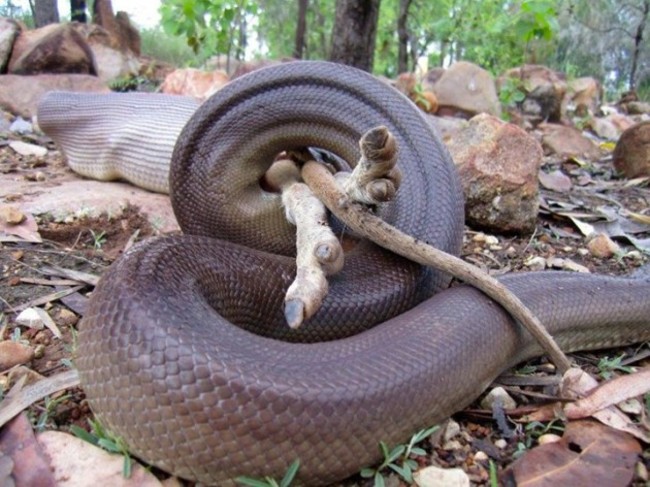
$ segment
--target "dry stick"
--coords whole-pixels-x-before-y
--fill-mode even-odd
[[[539,343],[549,356],[559,371],[563,373],[571,367],[569,360],[540,322],[523,303],[502,284],[484,272],[458,258],[425,244],[402,232],[376,216],[369,213],[353,202],[340,190],[334,178],[326,168],[314,161],[309,161],[303,166],[302,177],[314,193],[331,212],[354,231],[387,249],[423,265],[431,266],[449,274],[479,289],[499,304],[527,329]]]

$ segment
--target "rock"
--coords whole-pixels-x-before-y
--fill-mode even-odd
[[[543,121],[559,122],[562,117],[562,103],[567,90],[567,84],[562,75],[544,66],[538,65],[525,65],[505,71],[497,80],[497,85],[500,91],[506,83],[508,78],[514,79],[517,85],[525,94],[525,100],[519,104],[525,118],[535,125]]]
[[[495,86],[494,80],[490,73],[476,65],[468,62],[460,61],[447,68],[434,85],[428,85],[424,88],[433,92],[438,100],[440,115],[454,115],[458,113],[470,116],[482,113],[487,113],[498,117],[501,113],[501,109]]]
[[[0,206],[0,220],[8,225],[17,225],[23,222],[26,218],[25,214],[17,208],[9,205]]]
[[[467,126],[468,121],[462,118],[426,114],[425,117],[433,127],[439,137],[446,143],[456,134],[456,132]]]
[[[514,409],[518,406],[512,397],[501,387],[494,387],[481,401],[481,408],[488,410],[492,410],[496,408],[509,409]]]
[[[30,347],[21,343],[8,340],[0,342],[0,371],[4,371],[17,365],[24,364],[32,360],[34,353],[33,349]]]
[[[20,25],[15,20],[7,18],[0,17],[0,74],[4,74],[6,70],[16,37],[18,36],[21,30]]]
[[[160,89],[162,93],[191,96],[201,101],[205,100],[228,83],[229,79],[225,72],[221,71],[206,72],[191,68],[176,69],[166,77]]]
[[[625,115],[617,113],[611,113],[603,117],[592,117],[589,122],[589,126],[593,132],[601,138],[611,140],[618,140],[623,132],[630,127],[635,124],[634,120]]]
[[[628,114],[632,115],[637,114],[650,114],[650,103],[646,102],[638,101],[629,101],[625,106]]]
[[[44,94],[50,91],[57,91],[110,92],[105,83],[95,76],[72,74],[61,75],[49,74],[43,74],[34,76],[0,75],[0,107],[5,108],[10,112],[25,118],[30,118],[36,115],[37,106]]]
[[[33,125],[29,122],[25,120],[21,117],[17,117],[11,124],[9,127],[9,131],[13,133],[21,134],[32,133],[33,131]]]
[[[621,251],[620,246],[605,234],[601,233],[593,235],[587,243],[587,247],[593,256],[601,258],[610,258]]]
[[[26,327],[39,330],[44,328],[44,323],[41,315],[36,308],[27,308],[20,313],[15,319],[16,323],[22,326],[26,326]]]
[[[141,40],[139,32],[132,23],[127,13],[123,11],[118,11],[115,16],[119,41],[122,47],[129,50],[136,56],[141,56]]]
[[[613,162],[615,169],[621,173],[627,178],[633,178],[650,175],[650,121],[646,121],[637,124],[624,131],[617,143],[613,153]]]
[[[594,114],[598,113],[602,96],[602,88],[599,82],[594,77],[583,77],[569,81],[566,96],[566,106],[579,116],[584,116],[589,113]]]
[[[433,466],[428,466],[413,473],[413,478],[417,486],[422,487],[470,487],[470,482],[469,478],[465,472],[459,468],[445,469]]]
[[[29,156],[44,157],[48,152],[47,148],[40,146],[20,141],[10,141],[9,145],[15,152],[23,156]]]
[[[448,441],[454,438],[460,434],[461,430],[460,426],[457,422],[450,418],[447,422],[444,429],[443,440]]]
[[[75,29],[72,24],[51,24],[39,29],[22,32],[15,41],[13,51],[9,62],[8,74],[30,75],[44,73],[71,73],[97,75],[97,69],[92,51],[81,34]]]
[[[542,145],[546,153],[558,155],[566,158],[575,157],[583,157],[591,160],[600,158],[601,154],[600,150],[590,139],[583,135],[581,131],[573,127],[557,124],[545,123],[538,126],[542,133]]]
[[[72,23],[73,27],[77,32],[83,36],[92,52],[97,66],[97,75],[103,81],[108,82],[120,78],[135,76],[139,73],[140,67],[140,63],[136,56],[127,48],[121,46],[119,40],[115,38],[105,29],[95,24],[88,24]]]
[[[519,127],[502,121],[494,116],[483,114],[472,118],[464,129],[459,130],[451,140],[447,141],[447,145],[459,171],[466,201],[466,219],[470,226],[499,233],[519,233],[532,231],[535,227],[538,210],[538,173],[542,160],[542,150],[538,142]]]
[[[537,440],[539,445],[542,445],[550,443],[555,443],[561,440],[561,437],[558,435],[550,433],[546,433],[548,434],[541,435]]]
[[[545,269],[547,263],[545,258],[540,256],[534,256],[527,259],[523,264],[532,271],[539,271]]]

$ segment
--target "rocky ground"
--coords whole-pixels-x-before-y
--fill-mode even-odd
[[[143,206],[155,199],[147,214],[119,199],[118,207],[109,207],[116,202],[115,191],[124,189],[122,184],[83,181],[68,170],[56,149],[43,136],[11,136],[0,143],[0,173],[3,219],[0,262],[1,351],[2,374],[0,380],[5,395],[23,376],[28,382],[67,371],[74,356],[76,328],[97,277],[132,243],[174,228],[172,224],[162,224],[157,196],[129,188]],[[540,213],[533,233],[522,236],[492,235],[467,228],[462,258],[494,274],[551,268],[608,274],[626,274],[648,262],[650,190],[647,177],[629,181],[615,178],[609,155],[596,160],[545,158]],[[468,475],[473,485],[489,485],[491,467],[502,474],[515,458],[524,457],[545,433],[561,433],[565,426],[562,420],[542,423],[516,423],[524,412],[534,411],[558,394],[558,378],[553,374],[554,368],[543,358],[508,372],[500,382],[514,402],[515,410],[505,424],[480,402],[455,416],[451,425],[421,442],[425,454],[412,457],[420,467],[432,464],[447,468],[458,467]],[[88,419],[92,417],[80,388],[59,392],[30,406],[25,412],[35,430],[69,430],[72,424],[88,430]],[[648,343],[632,347],[573,355],[580,365],[597,376],[617,375],[650,364]],[[85,184],[100,184],[103,196],[90,207],[78,200],[77,208],[58,213],[74,196],[60,190],[70,180],[80,189]],[[647,485],[650,462],[650,450],[646,444],[638,460],[627,466],[634,485]],[[17,322],[21,310],[39,307],[52,319],[43,325],[26,326]],[[20,155],[9,143],[20,140],[46,149],[46,153]],[[384,469],[387,485],[408,485],[394,470]],[[635,417],[647,425],[649,395]],[[589,225],[597,227],[600,238],[588,242],[584,235]],[[35,216],[25,210],[36,202],[50,209]],[[341,485],[364,485],[373,481],[356,478]],[[556,177],[558,169],[569,178]],[[584,438],[587,433],[578,431],[577,435]]]

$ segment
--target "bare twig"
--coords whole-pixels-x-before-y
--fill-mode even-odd
[[[523,303],[498,281],[471,265],[456,257],[446,254],[407,235],[352,202],[339,188],[334,178],[328,171],[315,161],[310,161],[303,166],[302,177],[312,190],[331,212],[355,231],[383,247],[421,264],[434,267],[455,277],[479,289],[500,304],[533,335],[547,353],[560,372],[570,369],[570,362],[537,318],[527,309]]]

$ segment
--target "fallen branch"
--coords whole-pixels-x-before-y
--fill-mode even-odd
[[[383,247],[420,264],[430,266],[447,273],[477,288],[496,301],[529,331],[547,353],[559,371],[563,373],[571,367],[568,359],[538,319],[527,309],[523,303],[502,284],[484,272],[458,258],[427,245],[400,231],[351,201],[338,186],[335,179],[325,167],[314,161],[309,161],[302,167],[302,178],[331,212],[354,231]]]

